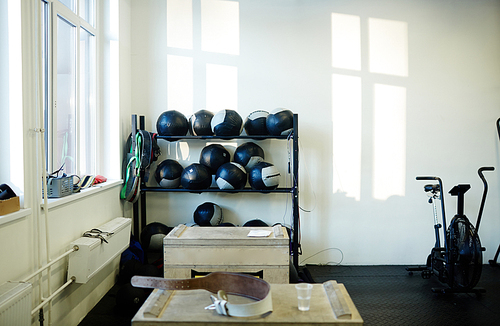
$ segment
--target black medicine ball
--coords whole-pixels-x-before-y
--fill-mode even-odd
[[[221,189],[243,189],[247,181],[247,175],[244,167],[237,163],[233,162],[222,164],[217,171],[215,181],[217,185]]]
[[[212,130],[216,136],[237,136],[241,134],[243,127],[243,121],[240,115],[236,111],[232,110],[221,110],[214,115],[211,122],[211,126]]]
[[[118,290],[116,294],[116,303],[118,308],[123,309],[123,312],[130,313],[136,313],[143,304],[147,298],[151,291],[143,288],[134,287],[129,283],[127,283]]]
[[[129,283],[131,279],[134,275],[139,275],[139,272],[143,265],[141,262],[135,259],[131,259],[120,265],[120,268],[118,281],[122,284]]]
[[[272,190],[276,188],[279,184],[280,173],[274,165],[270,163],[266,162],[260,162],[255,165],[250,171],[248,176],[248,180],[250,185],[253,189],[260,190]]]
[[[212,136],[213,132],[211,126],[211,121],[213,117],[213,113],[207,110],[200,110],[195,113],[189,118],[189,130],[192,136]]]
[[[167,226],[161,223],[157,222],[152,222],[144,227],[140,235],[141,244],[144,249],[149,251],[156,252],[161,252],[163,248],[163,239],[173,228]]]
[[[207,167],[213,175],[216,174],[217,170],[221,165],[230,161],[230,154],[222,145],[218,144],[210,144],[212,145],[205,146],[202,150],[200,156],[199,162]]]
[[[193,163],[184,169],[181,175],[181,184],[183,188],[187,189],[198,190],[205,189],[209,188],[212,182],[212,176],[209,169],[205,166],[201,164],[197,163]]]
[[[158,165],[155,172],[155,178],[160,187],[169,189],[178,188],[180,184],[183,168],[180,163],[175,160],[170,159],[166,159],[159,164]]]
[[[292,131],[293,127],[293,115],[292,111],[285,109],[276,109],[270,113],[266,120],[266,126],[269,133],[271,135],[277,136],[282,135],[288,135]]]
[[[233,161],[241,165],[248,171],[256,164],[264,160],[264,152],[262,148],[258,145],[252,142],[247,142],[238,146],[235,151]]]
[[[244,227],[268,227],[269,225],[265,222],[259,219],[254,219],[246,222],[243,226]]]
[[[264,136],[269,134],[268,133],[266,124],[266,120],[269,114],[267,111],[259,110],[253,112],[249,114],[245,121],[244,126],[247,135],[260,135]]]
[[[205,202],[197,207],[193,215],[194,222],[200,226],[216,226],[220,224],[223,220],[222,210],[221,207],[214,203],[210,202]]]
[[[158,117],[156,125],[157,131],[160,136],[185,136],[188,131],[188,122],[185,116],[181,113],[175,110],[170,110],[164,112]]]
[[[222,227],[234,227],[236,226],[232,223],[228,222],[225,222],[221,223],[217,226]]]
[[[136,275],[145,276],[160,277],[164,276],[163,275],[162,269],[158,268],[158,267],[151,264],[145,264],[140,267]]]

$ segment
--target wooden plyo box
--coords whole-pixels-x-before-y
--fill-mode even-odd
[[[281,227],[189,227],[180,224],[164,238],[164,278],[175,278],[186,279],[216,271],[222,271],[255,274],[270,283],[289,283],[289,238],[285,228]],[[271,231],[270,235],[265,237],[248,237],[250,231]]]
[[[363,325],[363,321],[343,284],[338,284],[339,290],[349,311],[349,315],[337,317],[322,284],[314,284],[311,296],[310,311],[299,311],[296,290],[293,284],[271,284],[271,290],[273,306],[273,312],[262,316],[243,318],[218,315],[214,310],[203,309],[212,303],[209,292],[204,290],[182,290],[176,291],[154,290],[132,320],[132,326],[187,325],[191,326],[230,325],[242,324],[248,326],[255,326],[270,325],[277,326],[300,325],[304,326],[321,325],[351,325]],[[246,298],[230,296],[229,301],[237,304],[248,302]],[[169,296],[164,303],[158,305],[160,298],[165,295]]]

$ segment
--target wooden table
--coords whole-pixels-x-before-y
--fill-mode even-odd
[[[132,320],[132,325],[137,326],[182,325],[196,326],[219,325],[227,326],[244,324],[253,326],[270,324],[274,326],[297,325],[363,325],[363,321],[343,284],[337,284],[352,314],[345,319],[337,319],[334,313],[322,284],[314,284],[312,293],[310,310],[305,312],[298,310],[296,289],[293,284],[272,284],[271,289],[273,304],[273,312],[259,317],[246,318],[222,316],[217,314],[214,310],[205,310],[204,308],[211,304],[210,292],[203,290],[173,291],[171,296],[159,311],[158,317],[144,315],[145,311],[149,311],[164,290],[155,290],[139,310]],[[235,303],[244,303],[248,299],[231,295],[229,301]]]

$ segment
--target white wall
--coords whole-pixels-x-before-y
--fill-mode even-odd
[[[325,249],[330,249],[309,259],[305,263],[338,263],[343,253],[343,264],[422,264],[434,243],[431,208],[423,191],[423,182],[414,181],[416,175],[436,175],[443,178],[446,192],[456,183],[471,183],[472,189],[466,194],[466,214],[475,221],[482,190],[476,171],[481,165],[499,166],[499,142],[494,123],[498,117],[500,76],[500,4],[496,1],[338,1],[239,1],[239,46],[237,55],[204,51],[207,32],[202,22],[201,6],[211,2],[192,1],[192,49],[167,46],[167,0],[132,1],[132,112],[146,115],[147,129],[155,131],[156,118],[165,110],[176,109],[188,115],[202,108],[218,109],[233,106],[244,117],[254,110],[285,107],[299,114],[300,157],[300,205],[305,211],[301,212],[303,259]],[[288,203],[282,195],[148,194],[148,221],[157,220],[171,226],[189,221],[196,206],[206,200],[215,201],[223,207],[226,219],[239,225],[256,216],[270,223],[289,219]],[[480,231],[486,259],[491,259],[500,239],[498,172],[489,173],[490,191]],[[207,76],[207,63],[228,66],[237,73],[237,87],[229,83],[226,96],[212,97],[218,88]],[[177,157],[184,166],[197,160],[202,144],[177,145],[164,143],[162,159]],[[273,164],[285,164],[286,146],[266,141],[263,145]],[[180,65],[167,66],[169,58],[181,59],[187,69],[183,75]],[[453,216],[455,199],[447,195],[448,216]],[[189,155],[180,151],[190,146]]]

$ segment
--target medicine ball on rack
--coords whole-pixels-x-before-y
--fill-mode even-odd
[[[248,221],[242,226],[245,227],[268,227],[269,225],[265,222],[259,219],[253,219]]]
[[[157,119],[156,127],[157,131],[160,136],[185,136],[188,131],[188,122],[185,116],[181,113],[175,110],[164,111]]]
[[[160,187],[169,189],[178,188],[180,184],[181,176],[183,169],[180,163],[175,160],[171,159],[166,159],[157,166],[155,174],[155,178]]]
[[[222,227],[235,227],[235,225],[233,223],[229,222],[225,222],[221,223],[217,226]]]
[[[199,162],[207,167],[214,176],[218,169],[221,165],[230,161],[230,154],[222,145],[218,144],[211,144],[204,147],[201,152]]]
[[[210,202],[205,202],[197,207],[193,215],[194,222],[200,226],[216,226],[223,222],[223,218],[222,211],[221,207],[214,203]]]
[[[217,185],[220,189],[243,189],[247,181],[247,175],[244,167],[237,163],[233,162],[229,162],[222,165],[218,169],[216,174],[215,181]]]
[[[193,163],[185,168],[181,175],[181,183],[182,187],[186,189],[197,190],[205,189],[209,188],[212,182],[212,176],[209,169],[205,166],[199,163]]]
[[[251,169],[248,175],[248,180],[251,187],[256,190],[271,190],[276,189],[279,184],[280,174],[278,170],[273,164],[266,162],[259,162]]]
[[[279,108],[271,112],[268,116],[266,120],[266,126],[269,133],[271,135],[277,136],[282,135],[288,135],[292,131],[293,127],[293,115],[292,111],[283,108]]]
[[[247,142],[238,146],[235,151],[233,161],[243,166],[248,171],[256,164],[264,160],[264,152],[262,148],[258,145],[252,142]]]
[[[207,110],[200,110],[190,116],[189,121],[189,130],[192,136],[212,136],[213,132],[211,126],[211,121],[213,117],[213,113]]]
[[[145,250],[153,252],[161,252],[163,248],[163,238],[174,228],[169,227],[164,224],[157,222],[152,222],[144,227],[140,235],[141,244],[144,249]]]
[[[237,136],[241,134],[243,127],[243,122],[241,116],[236,111],[232,110],[221,110],[214,115],[211,122],[211,126],[213,133],[217,136]]]
[[[266,120],[269,114],[268,111],[258,110],[249,114],[245,121],[244,126],[247,135],[259,135],[264,136],[269,134],[267,128],[266,124]]]

